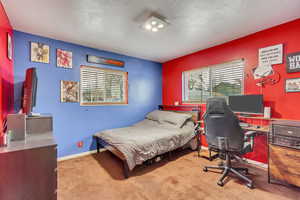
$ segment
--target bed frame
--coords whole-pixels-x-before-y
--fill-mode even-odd
[[[192,118],[194,122],[195,125],[199,123],[200,115],[200,106],[184,105],[177,106],[171,105],[159,105],[158,108],[160,110],[176,112],[192,114]],[[124,177],[127,178],[130,176],[130,171],[125,157],[124,154],[114,147],[114,146],[108,144],[104,146],[104,148],[112,153],[122,161],[123,165],[123,169]],[[97,153],[101,152],[100,151],[101,145],[101,140],[100,138],[95,136],[97,148]],[[199,147],[199,138],[197,134],[192,140],[195,140],[197,143],[197,147],[197,151]],[[168,152],[169,159],[171,156],[171,152]],[[188,144],[192,141],[190,141],[186,144]],[[182,146],[185,147],[186,145]]]

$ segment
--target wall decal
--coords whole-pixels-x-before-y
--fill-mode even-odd
[[[283,44],[279,44],[277,45],[269,46],[264,48],[260,48],[259,51],[259,66],[267,65],[280,64],[282,63],[283,58]]]
[[[286,56],[286,69],[288,73],[296,72],[300,72],[300,52],[294,52],[296,53],[291,53]]]
[[[79,100],[79,86],[78,82],[72,81],[66,81],[62,80],[61,83],[61,102],[78,102]]]
[[[7,56],[9,60],[12,60],[13,54],[12,42],[12,38],[10,34],[8,32],[7,35]]]
[[[286,79],[285,86],[286,92],[300,92],[300,78],[295,78],[291,79]]]
[[[108,58],[98,57],[100,56],[87,55],[87,62],[92,63],[99,64],[110,65],[120,67],[124,67],[124,62],[122,61]]]
[[[49,63],[49,51],[50,47],[47,45],[41,43],[35,42],[31,42],[31,61],[34,62]]]
[[[61,49],[57,49],[57,66],[59,67],[68,68],[72,68],[72,52],[63,50]]]

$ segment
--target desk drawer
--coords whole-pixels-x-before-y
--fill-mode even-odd
[[[297,150],[289,148],[271,145],[269,145],[269,172],[270,180],[271,180],[288,184],[291,184],[300,187],[300,150]]]
[[[277,125],[273,125],[272,130],[272,132],[273,136],[280,135],[284,136],[295,137],[300,138],[300,128],[298,127],[291,126]]]
[[[278,135],[271,137],[269,137],[269,142],[270,144],[282,146],[287,147],[298,149],[300,150],[300,138],[295,138]]]

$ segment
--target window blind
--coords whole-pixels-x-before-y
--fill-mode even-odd
[[[128,73],[123,71],[87,66],[81,66],[80,80],[80,84],[81,104],[84,105],[110,104],[127,104],[127,82]]]
[[[205,102],[209,97],[216,96],[225,96],[238,95],[243,93],[244,67],[244,59],[234,61],[211,66],[201,68],[196,70],[184,71],[182,74],[182,98],[184,102]]]

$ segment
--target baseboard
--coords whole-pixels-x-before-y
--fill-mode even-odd
[[[245,158],[243,158],[243,160],[250,164],[251,164],[264,168],[268,168],[268,164],[267,164],[253,160]],[[208,148],[204,146],[202,146],[201,149],[209,150],[208,149]]]
[[[72,159],[81,157],[97,153],[97,150],[90,150],[92,151],[83,152],[78,154],[68,155],[70,156],[59,157],[57,160],[58,162]],[[100,152],[106,151],[105,150],[103,147],[101,150],[100,148]]]

